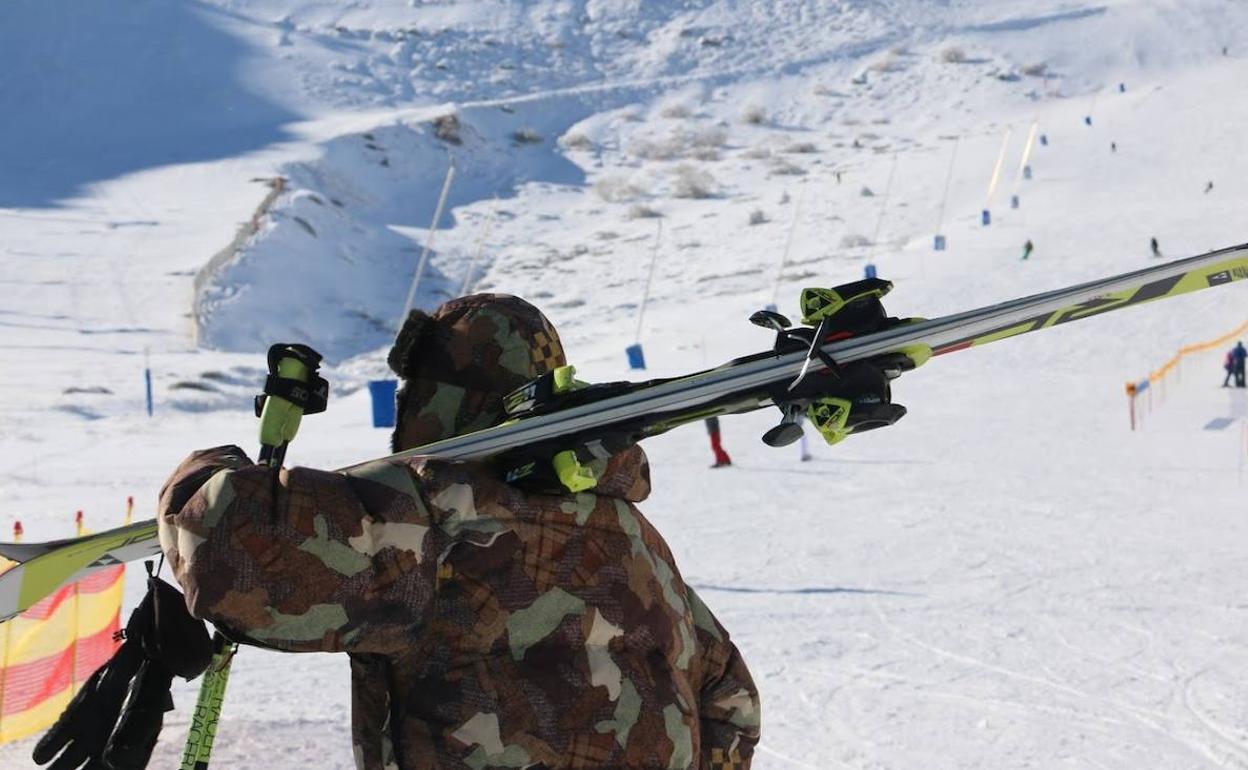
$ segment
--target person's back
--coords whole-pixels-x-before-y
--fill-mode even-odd
[[[194,455],[174,476],[162,497],[162,543],[194,614],[280,650],[352,652],[355,761],[360,768],[540,767],[553,768],[660,767],[746,768],[759,734],[758,694],[728,634],[682,579],[665,542],[635,506],[649,491],[648,465],[640,448],[597,462],[598,485],[588,494],[536,494],[505,484],[490,466],[428,458],[377,461],[347,475],[299,468],[279,473],[250,464],[236,449]],[[395,449],[409,448],[501,421],[501,393],[564,362],[557,336],[536,310],[514,298],[486,296],[453,301],[432,317],[414,313],[391,354],[391,364],[406,381],[400,393]]]

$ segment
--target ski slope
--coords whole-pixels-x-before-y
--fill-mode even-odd
[[[653,258],[655,279],[639,332],[654,376],[709,366],[771,343],[746,317],[772,300],[793,316],[800,287],[856,280],[869,262],[894,283],[890,312],[931,317],[1147,265],[1153,235],[1168,259],[1247,241],[1248,163],[1242,149],[1248,8],[1220,1],[923,3],[916,0],[647,3],[560,2],[314,3],[307,0],[215,0],[73,7],[62,0],[25,1],[0,14],[0,136],[0,534],[20,519],[30,540],[67,536],[77,508],[96,529],[117,524],[127,494],[149,515],[164,477],[194,447],[256,443],[250,397],[260,385],[269,341],[305,341],[330,355],[331,409],[306,420],[289,462],[332,468],[385,452],[388,432],[369,428],[366,380],[383,374],[388,328],[397,318],[450,162],[457,174],[417,302],[429,308],[468,285],[526,296],[550,314],[583,378],[627,378],[623,349],[636,340],[639,307]],[[682,571],[736,638],[762,691],[765,717],[756,768],[1248,768],[1248,570],[1246,391],[1221,388],[1220,353],[1189,358],[1131,433],[1123,384],[1143,377],[1185,344],[1218,336],[1248,319],[1248,293],[1233,286],[1125,311],[936,360],[895,384],[894,397],[912,410],[897,426],[798,458],[756,440],[777,416],[763,412],[723,421],[733,468],[714,471],[703,431],[688,428],[648,442],[656,491],[643,508],[669,540]],[[328,655],[285,656],[249,649],[236,662],[214,756],[221,767],[351,767],[346,660]],[[195,291],[195,275],[249,221],[276,174],[289,183],[237,254]],[[180,686],[153,767],[176,763],[195,688]],[[990,228],[979,225],[993,165],[1010,130]],[[1033,122],[1048,141],[1032,150],[1033,179],[1019,179],[1019,160]],[[28,767],[32,740],[0,747],[0,767]],[[455,114],[460,144],[438,138],[433,119]],[[143,367],[153,370],[156,415],[143,413]],[[127,611],[141,591],[138,566],[131,567]],[[930,248],[939,227],[950,249]]]

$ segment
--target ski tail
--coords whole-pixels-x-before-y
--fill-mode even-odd
[[[72,543],[78,538],[68,538],[64,539],[32,543],[10,542],[0,542],[0,558],[20,564],[56,550]]]

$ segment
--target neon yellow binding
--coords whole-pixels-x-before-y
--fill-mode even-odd
[[[551,462],[558,479],[570,492],[577,493],[592,489],[599,481],[599,474],[592,466],[581,463],[574,450],[565,450],[555,455]],[[584,387],[588,384],[575,379],[576,368],[570,364],[552,370],[553,393],[557,395],[573,391]]]

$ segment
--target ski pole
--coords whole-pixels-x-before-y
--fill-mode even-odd
[[[269,372],[262,394],[255,398],[255,413],[260,420],[259,433],[261,447],[258,464],[280,470],[290,441],[296,436],[303,415],[325,411],[329,384],[317,373],[322,356],[308,346],[299,344],[275,344],[268,351]],[[210,665],[203,676],[181,764],[179,770],[206,770],[220,717],[231,665],[240,645],[218,631],[213,638],[215,651]]]

